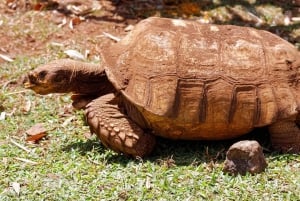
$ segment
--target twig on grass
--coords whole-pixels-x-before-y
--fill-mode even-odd
[[[22,149],[28,153],[32,151],[31,150],[22,145],[18,143],[12,139],[10,139],[11,143],[12,143],[18,147]]]
[[[28,159],[23,158],[15,157],[15,159],[20,161],[34,165],[37,165],[38,163],[39,162],[32,161]]]
[[[10,95],[19,94],[31,91],[29,90],[23,90],[14,92],[8,93],[4,94],[6,95]]]

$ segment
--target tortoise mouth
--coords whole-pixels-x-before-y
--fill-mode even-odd
[[[23,83],[24,88],[29,89],[31,89],[35,87],[36,85],[30,82],[29,80],[25,79],[25,81]]]
[[[48,84],[39,79],[37,74],[33,72],[29,72],[27,76],[25,78],[23,82],[23,84],[24,88],[33,90],[34,91],[39,94],[43,95],[49,93],[48,91],[49,86],[46,85]]]
[[[36,74],[31,72],[29,73],[28,73],[24,80],[23,84],[25,88],[30,89],[34,88],[35,86],[39,85],[39,81]]]

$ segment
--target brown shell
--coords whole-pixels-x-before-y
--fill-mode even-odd
[[[152,129],[162,136],[177,139],[222,139],[236,137],[246,133],[255,127],[265,126],[284,118],[295,118],[299,103],[298,70],[300,66],[299,53],[295,47],[284,40],[268,32],[251,28],[228,25],[215,25],[201,24],[197,22],[158,18],[149,18],[140,22],[129,35],[103,52],[102,54],[106,71],[111,82],[125,97],[130,102],[138,108]],[[135,115],[129,113],[130,117]]]

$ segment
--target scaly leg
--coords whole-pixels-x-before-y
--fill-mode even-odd
[[[99,96],[95,97],[94,95],[86,95],[78,94],[74,94],[71,96],[72,102],[73,100],[72,105],[74,108],[79,110],[80,109],[84,109],[86,106],[87,105]]]
[[[120,111],[117,100],[114,94],[108,94],[103,96],[96,99],[87,105],[85,110],[86,118],[92,132],[96,134],[104,145],[109,148],[117,152],[132,156],[137,156],[142,157],[149,154],[153,150],[155,143],[155,137],[152,135],[146,133],[134,122],[127,116]]]
[[[300,130],[296,122],[294,121],[282,121],[273,124],[269,126],[269,131],[271,136],[271,140],[273,148],[279,151],[282,151],[286,153],[300,153]]]

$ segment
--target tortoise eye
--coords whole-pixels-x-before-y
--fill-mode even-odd
[[[47,71],[41,71],[40,73],[39,71],[38,77],[40,80],[44,79],[47,73]]]

